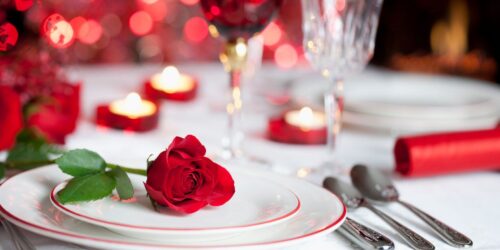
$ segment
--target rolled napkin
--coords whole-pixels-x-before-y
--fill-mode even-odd
[[[399,138],[396,142],[394,149],[396,164],[396,171],[406,176],[425,176],[470,171],[474,171],[500,169],[500,127],[494,128],[496,129],[443,133]]]

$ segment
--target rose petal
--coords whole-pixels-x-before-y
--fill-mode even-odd
[[[175,211],[176,211],[184,213],[191,213],[195,212],[204,207],[208,204],[206,201],[186,200],[179,202],[172,202],[165,198],[161,192],[157,191],[156,190],[145,183],[144,184],[146,189],[150,197],[159,205],[166,206]]]
[[[146,190],[151,199],[153,199],[156,203],[160,205],[167,206],[169,205],[169,203],[165,197],[163,196],[162,192],[156,190],[152,187],[150,186],[146,183],[144,183]]]
[[[231,199],[235,192],[234,181],[231,175],[226,169],[221,166],[217,164],[212,162],[215,165],[219,166],[217,173],[217,178],[216,182],[217,184],[213,191],[212,195],[208,199],[209,204],[213,206],[218,206],[222,205]]]
[[[188,166],[182,167],[184,166],[180,166],[175,168],[170,171],[164,186],[163,191],[166,194],[172,194],[167,198],[177,201],[186,200],[186,195],[184,187],[184,182],[187,177],[193,170]]]
[[[157,190],[162,190],[163,184],[165,180],[165,176],[167,168],[168,168],[167,161],[167,155],[165,151],[161,153],[157,157],[151,164],[148,169],[147,175],[147,179],[146,183],[152,187]]]
[[[195,158],[204,156],[206,152],[205,148],[195,136],[191,135],[187,135],[186,138],[176,137],[171,144],[168,149],[168,151],[178,151],[180,155],[184,158],[191,157]]]
[[[176,211],[184,213],[193,213],[208,205],[208,202],[206,201],[187,200],[174,204],[173,203],[169,205],[169,209],[170,208]]]

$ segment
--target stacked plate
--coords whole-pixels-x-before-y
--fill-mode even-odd
[[[63,187],[68,176],[64,174],[55,166],[48,166],[23,173],[13,177],[0,186],[0,214],[16,225],[32,232],[56,239],[91,247],[111,249],[221,248],[281,247],[299,242],[331,232],[341,225],[345,217],[346,209],[340,200],[329,192],[302,180],[265,173],[242,171],[231,171],[236,184],[236,193],[228,203],[219,207],[207,207],[196,213],[188,215],[180,215],[165,208],[156,213],[153,209],[143,187],[144,177],[130,175],[136,192],[133,199],[123,202],[113,197],[93,202],[69,205],[58,203],[55,193]]]
[[[379,70],[369,70],[362,74],[346,80],[345,90],[345,111],[343,119],[345,124],[372,129],[407,132],[417,132],[457,130],[494,127],[500,116],[500,89],[492,84],[477,81],[451,77],[413,74],[405,74]],[[301,103],[316,106],[322,105],[322,97],[328,84],[322,79],[318,77],[308,77],[297,80],[292,90],[292,98]]]

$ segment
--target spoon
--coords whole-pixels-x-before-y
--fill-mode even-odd
[[[394,243],[390,239],[378,232],[370,228],[365,226],[358,222],[348,217],[342,225],[338,230],[342,235],[358,245],[364,249],[386,250],[390,250],[394,249]]]
[[[399,195],[397,190],[390,179],[381,172],[367,167],[363,165],[355,165],[351,171],[351,178],[352,182],[366,198],[378,201],[391,202],[397,202],[399,203],[411,211],[430,226],[444,241],[453,246],[458,247],[469,247],[473,245],[472,240],[440,221],[412,205],[406,202],[399,200]]]
[[[400,235],[409,245],[415,249],[424,250],[431,250],[435,249],[434,245],[421,236],[416,233],[393,219],[391,217],[372,206],[369,202],[364,199],[360,192],[350,185],[337,179],[333,177],[326,177],[323,183],[323,186],[341,198],[346,206],[351,209],[355,209],[359,207],[363,207],[367,208],[376,214],[397,231]]]

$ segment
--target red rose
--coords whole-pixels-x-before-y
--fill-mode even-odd
[[[74,85],[63,83],[56,86],[47,101],[44,101],[35,105],[35,111],[28,115],[27,124],[43,135],[49,142],[63,144],[66,136],[75,130],[79,113],[79,99],[80,85]]]
[[[208,205],[219,206],[227,202],[233,195],[235,191],[234,182],[231,176],[227,170],[221,166],[213,162],[205,156],[206,150],[196,137],[189,135],[186,138],[176,137],[166,150],[161,153],[148,167],[147,176],[145,187],[152,201],[159,205],[167,206],[173,210],[185,213],[192,213]]]
[[[17,133],[21,130],[22,126],[22,111],[20,99],[17,93],[14,92],[10,87],[4,86],[0,86],[0,150],[7,149],[11,148],[14,144]]]

